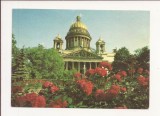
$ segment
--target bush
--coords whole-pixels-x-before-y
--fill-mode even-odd
[[[31,107],[42,107],[65,108],[108,108],[127,109],[125,108],[134,109],[145,109],[149,107],[149,74],[144,71],[140,71],[138,70],[131,74],[130,76],[130,71],[126,70],[122,70],[118,72],[114,72],[110,70],[105,69],[105,66],[101,65],[99,65],[101,66],[95,69],[91,69],[87,71],[85,76],[79,73],[75,72],[72,76],[69,74],[69,71],[67,71],[63,74],[66,75],[71,76],[70,78],[71,79],[61,80],[49,80],[44,82],[36,88],[33,84],[32,86],[37,89],[30,91],[30,90],[26,88],[33,88],[31,87],[25,87],[29,85],[27,85],[21,89],[18,89],[21,87],[15,87],[14,91],[17,91],[13,93],[12,94],[12,106]],[[23,97],[28,96],[28,94],[33,94],[34,96],[38,96],[38,98],[36,99],[30,100],[29,102],[23,101]],[[42,101],[43,101],[42,104],[38,103]],[[102,63],[100,64],[105,64],[106,66],[106,63]],[[17,102],[17,101],[21,101],[22,102]]]

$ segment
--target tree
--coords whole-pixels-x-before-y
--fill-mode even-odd
[[[112,63],[113,69],[113,70],[117,72],[117,71],[122,70],[127,70],[128,68],[128,63],[127,62],[130,57],[130,53],[128,49],[124,47],[120,48],[120,49],[116,51],[116,54],[114,58],[114,62]]]
[[[149,46],[146,46],[140,49],[135,50],[135,56],[138,63],[138,66],[144,68],[145,69],[149,69],[149,65],[150,55],[150,51],[148,47]]]
[[[26,79],[28,78],[28,72],[26,67],[25,58],[24,49],[21,49],[19,54],[16,58],[16,63],[14,68],[15,68],[12,74],[12,78],[18,80],[16,81]]]
[[[17,46],[16,47],[17,41],[15,40],[15,36],[16,35],[12,34],[12,74],[15,70],[16,66],[16,60],[18,53],[19,55],[19,50]]]
[[[30,62],[29,62],[28,66],[30,69],[30,74],[32,78],[51,78],[49,79],[56,78],[61,78],[63,77],[64,65],[63,59],[56,50],[52,48],[50,49],[46,49],[41,45],[37,46],[39,47],[29,48],[26,49],[27,57],[28,58]]]

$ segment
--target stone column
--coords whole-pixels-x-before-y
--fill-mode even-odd
[[[84,47],[86,47],[86,39],[85,37]]]
[[[90,68],[88,69],[91,69],[91,62],[89,62]]]
[[[84,75],[86,71],[86,62],[84,62],[84,68],[83,66],[84,71]]]
[[[78,37],[77,38],[78,46],[79,48],[79,45],[80,41]]]
[[[74,69],[74,62],[72,62],[72,69]]]
[[[84,47],[84,38],[82,38],[82,47]]]
[[[78,72],[80,72],[80,62],[78,62]]]
[[[95,62],[96,67],[97,69],[97,62]]]
[[[73,39],[73,46],[74,48],[76,44],[75,41],[75,36]]]
[[[66,60],[66,70],[68,70],[68,62]]]

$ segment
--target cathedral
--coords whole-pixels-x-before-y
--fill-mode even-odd
[[[97,40],[96,45],[96,49],[91,48],[90,41],[91,43],[92,38],[90,35],[90,34],[87,29],[87,26],[81,21],[81,17],[77,15],[75,23],[72,24],[66,36],[65,35],[66,47],[65,51],[62,47],[63,45],[63,39],[59,36],[61,35],[56,36],[54,40],[53,41],[53,46],[60,54],[63,58],[65,63],[65,67],[63,67],[67,70],[71,70],[74,69],[78,71],[78,72],[85,73],[87,69],[95,68],[97,67],[99,62],[106,61],[110,62],[111,64],[114,60],[114,58],[115,52],[111,53],[107,53],[105,47],[105,42],[101,37]]]

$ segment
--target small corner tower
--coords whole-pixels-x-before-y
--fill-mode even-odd
[[[100,37],[96,43],[96,50],[98,54],[101,54],[105,52],[105,43],[101,37]]]
[[[58,51],[62,50],[63,41],[59,34],[58,34],[53,41],[54,41],[54,49],[58,50]]]

